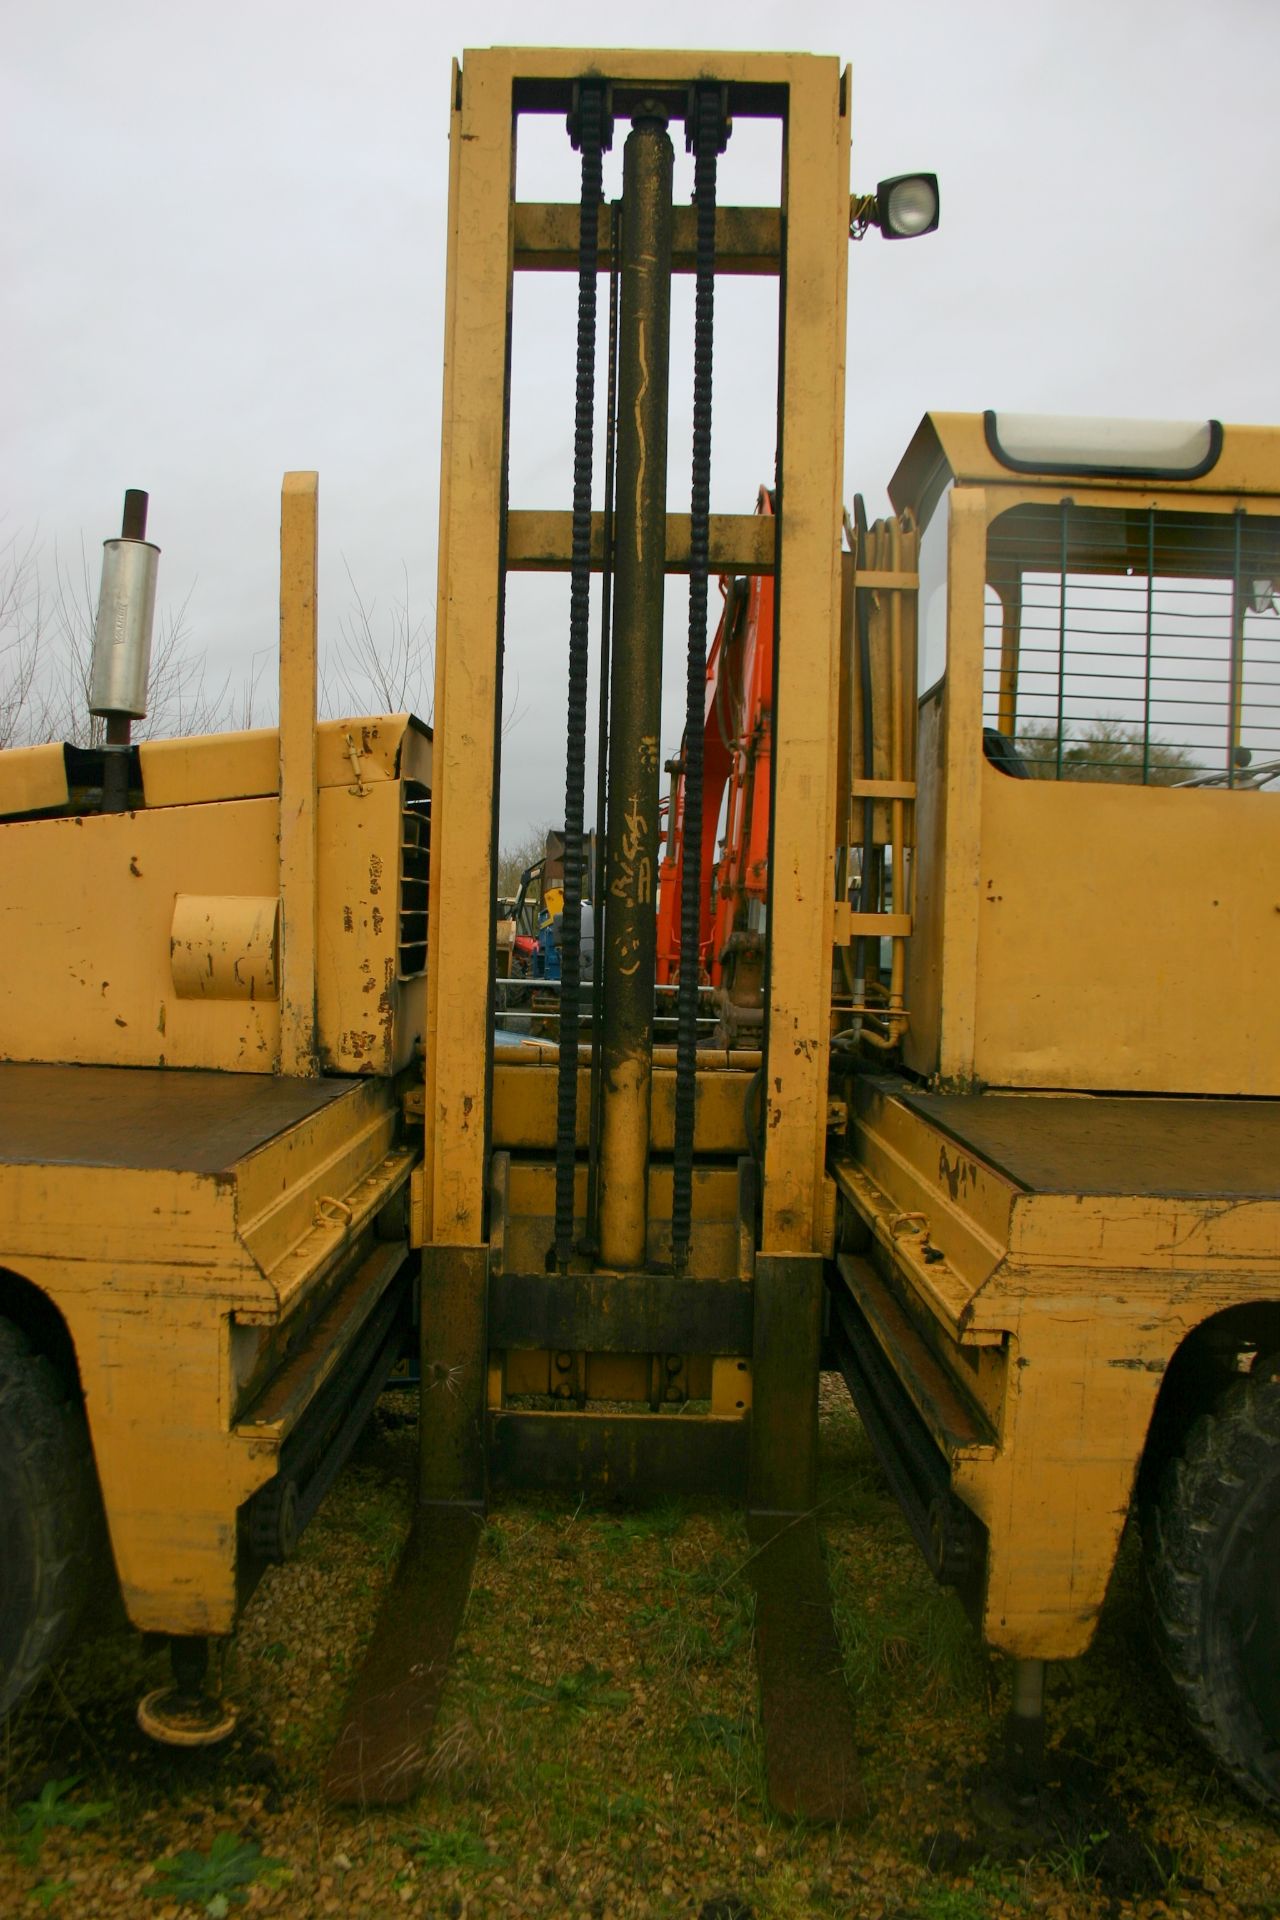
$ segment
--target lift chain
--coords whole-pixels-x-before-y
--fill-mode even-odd
[[[703,808],[703,751],[707,626],[717,158],[726,143],[729,129],[725,90],[717,85],[693,88],[686,128],[686,146],[693,152],[695,174],[696,270],[689,604],[683,803],[680,962],[677,995],[677,1036],[672,1227],[672,1259],[677,1273],[686,1267],[690,1248],[698,1011],[699,1007]]]
[[[590,564],[599,210],[602,199],[602,158],[605,142],[604,85],[581,81],[568,129],[581,154],[577,355],[575,410],[563,896],[556,1142],[555,1259],[560,1271],[567,1271],[573,1245],[581,969],[581,921],[585,763],[589,658]]]
[[[599,1252],[599,1165],[603,1086],[604,959],[606,948],[606,835],[603,829],[607,810],[608,752],[613,555],[617,430],[621,201],[616,199],[610,208],[608,357],[597,741],[596,860],[592,883],[594,919],[594,960],[591,1027],[592,1037],[590,1084],[587,1228],[582,1251],[593,1260]]]

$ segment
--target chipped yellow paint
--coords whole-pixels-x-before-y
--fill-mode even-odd
[[[312,471],[285,474],[281,499],[280,555],[279,740],[280,763],[279,786],[280,1006],[279,1071],[291,1075],[313,1077],[319,1069],[317,1023],[317,792],[316,767],[318,499],[318,475]]]
[[[838,710],[841,597],[840,527],[842,497],[849,131],[847,80],[834,60],[800,57],[780,62],[789,94],[784,166],[786,261],[781,397],[784,432],[779,475],[777,646],[769,951],[762,1248],[769,1253],[819,1251],[823,1239],[822,1188],[826,1150],[830,975],[833,930],[836,823],[834,715]]]
[[[189,1634],[230,1632],[236,1611],[236,1515],[239,1505],[276,1472],[281,1436],[239,1430],[245,1382],[253,1366],[233,1356],[237,1341],[275,1339],[342,1270],[343,1257],[409,1175],[412,1155],[394,1147],[395,1103],[389,1081],[365,1081],[217,1174],[116,1166],[0,1163],[0,1239],[6,1267],[50,1296],[66,1319],[75,1346],[114,1557],[130,1619],[140,1629]],[[340,1194],[350,1211],[340,1230],[315,1226],[315,1199],[320,1191]]]
[[[50,810],[66,806],[69,796],[63,747],[56,743],[13,749],[0,753],[0,814],[17,814]]]
[[[1280,1095],[1280,902],[1258,879],[1280,865],[1280,809],[1273,791],[1162,788],[1074,781],[1013,781],[993,768],[981,751],[987,541],[992,521],[1016,505],[1054,506],[1067,495],[1080,510],[1259,511],[1279,506],[1280,429],[1227,428],[1219,463],[1201,480],[1154,485],[1130,478],[1081,484],[1009,474],[987,453],[980,416],[927,416],[890,489],[898,505],[926,514],[948,510],[947,673],[921,706],[916,925],[908,959],[910,1021],[903,1056],[913,1072],[959,1086],[1102,1088],[1143,1093]],[[1187,973],[1178,956],[1216,951],[1231,954],[1229,995],[1208,1028],[1189,998]],[[1166,876],[1144,890],[1142,913],[1131,910],[1137,876]]]
[[[1027,477],[998,462],[987,444],[982,414],[939,412],[925,414],[888,488],[896,510],[910,509],[919,518],[926,519],[938,487],[952,477],[967,485],[1008,489],[997,510],[1009,505],[1013,494],[1027,486]],[[1225,424],[1221,452],[1212,470],[1198,479],[1159,482],[1159,492],[1165,504],[1186,507],[1190,495],[1197,506],[1242,495],[1280,495],[1280,434],[1275,427]],[[1116,493],[1131,493],[1142,484],[1131,477],[1090,475],[1086,486],[1072,487],[1072,497],[1082,499],[1089,490],[1104,496],[1114,506]]]
[[[175,986],[175,910],[178,898],[275,901],[278,884],[278,801],[267,796],[151,807],[129,814],[2,823],[6,886],[0,905],[0,933],[6,957],[6,986],[0,998],[0,1058],[143,1066],[165,1065],[256,1072],[278,1069],[280,1008],[265,988],[248,997],[192,996],[183,958],[176,959],[185,986]],[[344,783],[319,787],[317,893],[319,1052],[325,1069],[358,1074],[395,1072],[410,1060],[424,1030],[423,982],[397,975],[402,786],[400,778],[367,779],[363,797],[352,793],[349,762]],[[404,777],[431,783],[431,741],[413,724],[380,721],[382,762],[403,767]]]
[[[887,1081],[861,1090],[847,1160],[834,1168],[842,1191],[870,1232],[877,1265],[964,1396],[984,1409],[995,1444],[956,1448],[951,1457],[952,1486],[989,1530],[983,1633],[992,1646],[1016,1657],[1072,1658],[1089,1644],[1113,1566],[1160,1382],[1176,1350],[1194,1328],[1219,1311],[1276,1296],[1275,1250],[1280,1244],[1280,1195],[1237,1201],[1210,1195],[1031,1191],[905,1105]],[[1134,1103],[1133,1134],[1161,1125],[1147,1103]]]
[[[170,943],[172,983],[178,998],[275,1000],[278,992],[278,896],[210,896],[183,893],[175,897]]]

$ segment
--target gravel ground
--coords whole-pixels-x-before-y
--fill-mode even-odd
[[[672,1915],[728,1920],[844,1915],[890,1920],[986,1920],[986,1916],[1280,1916],[1280,1823],[1243,1804],[1180,1731],[1144,1646],[1130,1542],[1090,1656],[1050,1676],[1051,1782],[1034,1827],[1007,1820],[988,1790],[1006,1700],[1001,1666],[982,1657],[952,1599],[932,1586],[881,1480],[841,1387],[824,1393],[823,1527],[871,1808],[858,1830],[804,1830],[770,1817],[763,1797],[744,1527],[732,1511],[678,1506],[630,1515],[559,1503],[504,1505],[487,1524],[425,1790],[408,1810],[359,1816],[328,1811],[316,1783],[407,1524],[416,1435],[406,1396],[390,1396],[291,1564],[269,1574],[246,1613],[224,1677],[243,1714],[235,1737],[217,1753],[179,1757],[149,1746],[132,1725],[137,1693],[164,1680],[164,1661],[119,1627],[88,1639],[17,1713],[3,1737],[0,1913],[176,1920],[179,1915],[575,1915],[596,1920]]]

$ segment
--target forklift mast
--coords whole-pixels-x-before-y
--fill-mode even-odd
[[[834,59],[810,56],[496,49],[469,53],[453,73],[423,1169],[414,1191],[414,1235],[423,1248],[421,1479],[413,1610],[430,1628],[438,1673],[467,1583],[476,1514],[503,1489],[547,1486],[609,1497],[728,1494],[752,1517],[770,1790],[776,1805],[817,1818],[844,1817],[856,1788],[851,1724],[813,1521],[824,1253],[831,1249],[835,1194],[825,1171],[835,861],[846,282],[850,223],[848,78]],[[494,1050],[494,910],[506,575],[525,569],[569,574],[569,654],[559,1046]],[[698,1034],[707,586],[712,573],[770,580],[776,606],[767,957],[757,1047],[710,1046]],[[771,275],[777,282],[778,369],[775,514],[709,513],[715,284],[720,274]],[[574,461],[559,511],[531,511],[507,498],[514,276],[525,271],[578,274]],[[689,576],[683,898],[675,1046],[655,1045],[664,581],[672,572]],[[387,1736],[376,1645],[331,1767],[330,1792],[360,1799],[398,1793],[406,1778],[404,1726]],[[666,511],[671,280],[696,278],[690,513]],[[530,115],[557,117],[581,159],[580,205],[525,204],[514,197],[516,137]],[[717,166],[737,123],[758,116],[781,124],[781,194],[772,206],[717,205]],[[584,871],[591,574],[604,578],[598,875]],[[607,445],[593,447],[597,341],[610,341]],[[673,137],[693,152],[694,206],[672,205]],[[580,964],[578,901],[596,900],[595,978]],[[622,201],[602,199],[603,153],[622,145]],[[440,1681],[426,1677],[414,1724],[424,1739]]]

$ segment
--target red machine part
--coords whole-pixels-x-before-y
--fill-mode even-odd
[[[735,936],[748,934],[751,903],[766,901],[769,828],[775,592],[773,575],[756,575],[743,579],[720,578],[724,608],[707,660],[704,717],[704,788],[701,874],[700,971],[702,980],[720,986]],[[684,748],[673,763],[665,848],[658,881],[657,978],[660,985],[673,982],[679,973],[681,900],[684,872]],[[761,487],[755,511],[773,517],[771,493]],[[714,856],[723,819],[719,860]]]

